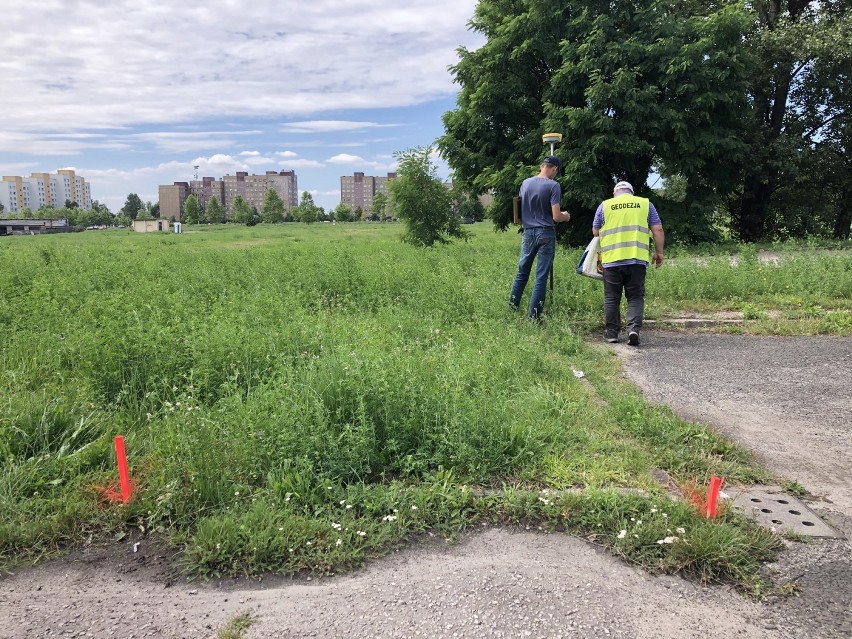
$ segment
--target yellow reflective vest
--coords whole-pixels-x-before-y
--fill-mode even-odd
[[[599,230],[601,258],[603,264],[632,259],[650,262],[650,231],[648,227],[649,199],[626,194],[603,202],[604,225]]]

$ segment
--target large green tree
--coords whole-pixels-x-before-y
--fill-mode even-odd
[[[184,203],[183,222],[189,225],[198,224],[201,219],[201,207],[199,202],[195,195],[189,195]]]
[[[749,101],[744,139],[749,143],[749,162],[744,165],[739,187],[729,205],[734,234],[744,241],[815,233],[849,237],[850,167],[849,161],[850,69],[852,58],[852,3],[848,0],[760,0],[752,3],[754,21],[745,41],[754,63],[750,68]]]
[[[342,222],[352,222],[356,220],[351,206],[341,201],[333,211],[333,217],[335,221]]]
[[[140,209],[145,209],[144,205],[140,197],[134,193],[130,193],[127,197],[125,204],[120,210],[120,214],[130,219],[135,219]]]
[[[654,170],[685,178],[685,196],[676,211],[667,209],[667,227],[679,235],[701,240],[713,236],[708,217],[720,195],[729,193],[747,149],[741,138],[742,112],[746,107],[746,57],[741,42],[749,17],[739,5],[723,6],[671,0],[615,0],[605,3],[570,0],[481,0],[471,23],[487,40],[477,51],[460,50],[460,62],[451,69],[461,88],[456,109],[444,115],[445,134],[438,143],[462,187],[477,194],[493,191],[494,201],[489,214],[502,229],[511,222],[511,202],[523,179],[535,173],[545,150],[541,135],[555,130],[565,136],[555,152],[563,160],[563,207],[573,212],[574,223],[566,226],[577,243],[587,240],[595,205],[610,195],[615,181],[628,178],[637,188],[637,194],[648,195],[647,179]]]
[[[295,216],[298,221],[309,224],[316,222],[320,218],[321,210],[315,203],[311,194],[307,191],[302,193],[301,200],[295,212]]]
[[[206,213],[208,222],[212,224],[220,224],[224,222],[225,218],[225,209],[215,196],[212,196],[207,203]]]
[[[286,213],[284,203],[279,194],[275,190],[270,188],[266,191],[262,208],[262,218],[264,223],[278,223],[283,222]]]
[[[405,225],[404,240],[417,246],[431,246],[437,243],[447,243],[453,238],[467,238],[468,234],[461,227],[459,215],[453,210],[451,195],[437,175],[437,169],[430,159],[431,148],[415,148],[393,154],[398,160],[397,178],[390,182],[389,186],[391,198],[397,215]]]
[[[231,218],[233,222],[245,224],[248,223],[252,215],[252,210],[249,204],[243,199],[241,195],[237,195],[234,199],[232,206]]]

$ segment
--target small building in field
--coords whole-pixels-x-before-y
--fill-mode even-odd
[[[132,221],[132,229],[137,232],[154,232],[163,231],[168,232],[170,224],[169,220],[163,219],[149,219],[141,220],[137,219]]]
[[[0,235],[28,235],[67,232],[72,230],[66,219],[32,219],[0,219]]]

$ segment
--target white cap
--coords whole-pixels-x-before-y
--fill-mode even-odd
[[[614,192],[623,190],[627,190],[631,193],[635,192],[632,186],[629,182],[625,181],[619,181],[614,188]]]

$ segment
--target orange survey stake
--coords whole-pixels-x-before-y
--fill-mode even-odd
[[[132,493],[127,463],[124,438],[120,434],[114,438],[114,439],[121,491],[121,495],[123,503],[127,503],[130,499]]]
[[[707,496],[706,511],[706,518],[715,518],[717,510],[717,506],[718,496],[724,479],[714,476],[711,479]]]

